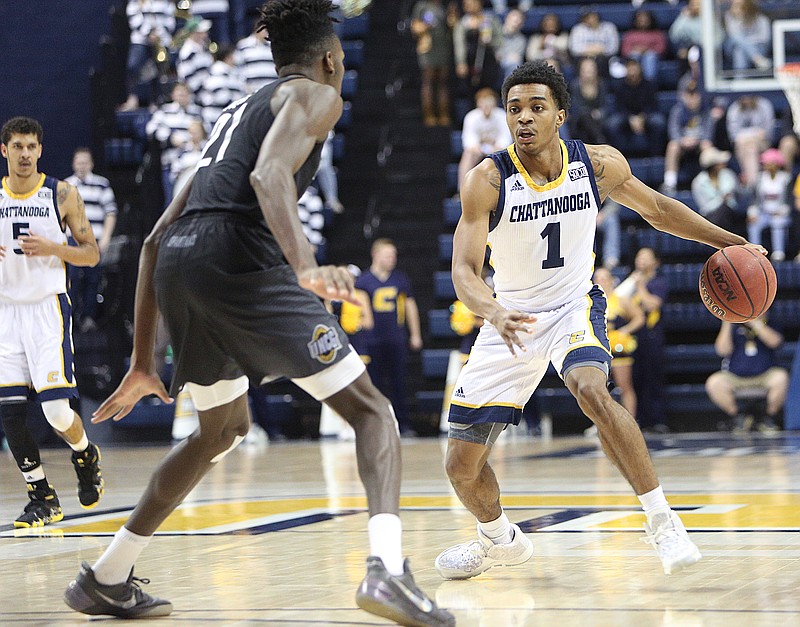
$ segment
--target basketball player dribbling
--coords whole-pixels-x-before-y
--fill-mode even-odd
[[[712,224],[680,202],[652,190],[632,175],[629,164],[619,151],[607,145],[588,146],[577,140],[562,142],[557,134],[567,115],[570,98],[563,76],[543,61],[524,63],[505,79],[502,91],[507,120],[514,142],[507,150],[493,153],[467,174],[461,193],[462,214],[454,236],[452,275],[459,299],[486,321],[454,388],[449,415],[450,427],[445,470],[463,505],[477,518],[478,539],[443,550],[434,563],[439,573],[447,579],[468,579],[494,566],[523,564],[534,553],[531,541],[507,517],[500,504],[500,488],[488,460],[493,444],[506,425],[519,423],[521,412],[552,362],[582,410],[595,424],[605,453],[637,493],[646,515],[646,538],[654,546],[666,575],[697,562],[702,556],[663,494],[641,432],[632,416],[611,397],[606,386],[611,358],[604,320],[606,303],[602,290],[591,283],[596,215],[607,196],[635,210],[655,228],[718,248],[747,241]],[[487,243],[491,250],[496,298],[481,277]],[[766,249],[749,244],[764,255]]]
[[[95,266],[99,260],[99,250],[77,188],[38,171],[38,161],[42,154],[43,129],[38,121],[27,117],[16,117],[7,121],[2,128],[2,154],[8,165],[8,177],[3,178],[0,194],[0,413],[10,450],[27,484],[29,501],[13,525],[18,528],[39,527],[62,520],[63,513],[56,491],[48,482],[41,460],[40,451],[26,423],[30,403],[38,402],[47,421],[73,451],[72,462],[78,477],[78,496],[81,506],[87,509],[96,506],[103,493],[99,448],[88,440],[81,418],[71,408],[69,399],[78,397],[73,363],[71,304],[67,292],[67,263],[77,266]],[[65,231],[68,226],[77,245],[68,245]]]
[[[198,409],[200,428],[170,451],[155,472],[143,497],[100,559],[91,568],[86,562],[65,593],[66,604],[79,612],[132,618],[169,615],[173,604],[143,592],[133,578],[133,564],[158,527],[211,468],[242,441],[250,425],[247,401],[248,386],[285,376],[348,420],[355,430],[357,463],[368,498],[370,555],[366,575],[357,591],[356,602],[362,609],[406,625],[454,626],[454,616],[438,607],[417,587],[402,555],[399,510],[400,470],[399,436],[390,403],[375,388],[345,334],[319,298],[355,300],[352,278],[345,267],[318,267],[297,215],[298,194],[307,187],[318,167],[322,145],[342,112],[343,51],[330,16],[333,6],[329,0],[268,0],[261,9],[261,27],[268,30],[279,79],[227,107],[215,124],[195,174],[168,207],[144,245],[137,284],[134,344],[130,370],[117,390],[96,410],[95,421],[123,418],[140,398],[151,393],[170,401],[155,371],[153,353],[157,314],[160,309],[168,326],[174,351],[173,396],[185,385]]]

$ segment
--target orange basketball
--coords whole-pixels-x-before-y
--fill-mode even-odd
[[[702,300],[706,307],[713,315],[722,320],[737,323],[746,322],[757,318],[765,313],[771,305],[776,295],[777,281],[774,269],[766,257],[756,251],[741,245],[727,247],[714,253],[703,266],[699,280],[699,289]]]

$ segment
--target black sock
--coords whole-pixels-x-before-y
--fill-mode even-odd
[[[9,447],[19,468],[24,474],[29,473],[41,466],[41,458],[39,449],[27,425],[27,402],[0,405],[0,414]]]
[[[34,490],[49,490],[49,484],[47,478],[45,478],[37,481],[29,482],[29,485],[33,486]]]

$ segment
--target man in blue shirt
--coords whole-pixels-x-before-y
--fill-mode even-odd
[[[768,433],[778,430],[774,417],[783,407],[786,397],[789,377],[785,369],[777,366],[775,362],[775,351],[784,341],[780,332],[767,324],[766,316],[749,322],[735,325],[729,322],[723,322],[715,342],[715,350],[723,359],[722,369],[710,376],[706,382],[706,390],[712,401],[734,420],[733,425],[734,433],[745,433],[752,427],[753,418],[745,415],[737,402],[737,394],[746,389],[763,388],[766,398],[766,414],[755,427],[759,430]]]

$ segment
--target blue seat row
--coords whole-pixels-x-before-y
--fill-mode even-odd
[[[105,164],[110,167],[115,167],[136,166],[140,165],[145,151],[145,142],[139,139],[126,137],[122,138],[116,138],[106,139],[104,143]]]
[[[528,35],[537,31],[543,15],[550,13],[556,13],[560,17],[563,28],[569,30],[579,21],[581,12],[585,8],[585,3],[577,3],[565,0],[548,0],[548,6],[537,6],[526,12],[523,32]],[[629,3],[622,0],[617,3],[610,3],[606,1],[592,6],[597,9],[602,20],[614,23],[620,31],[624,31],[631,27],[633,15],[636,9]],[[643,6],[653,13],[656,24],[660,29],[667,30],[679,14],[681,7],[663,3],[648,3]]]

